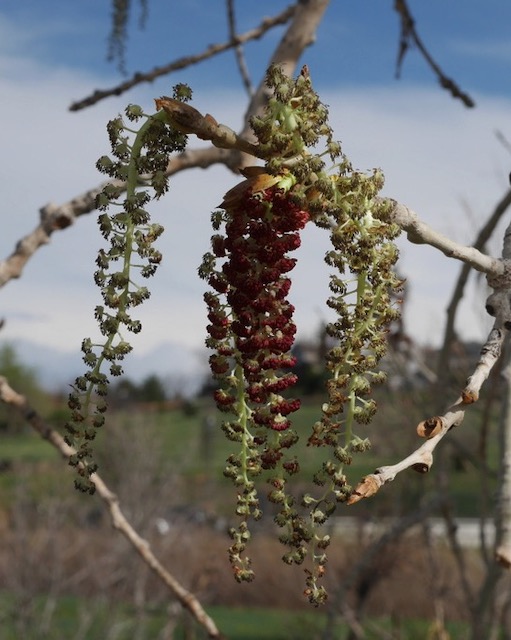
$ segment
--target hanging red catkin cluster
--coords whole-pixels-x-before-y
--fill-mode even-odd
[[[224,294],[228,307],[223,306],[215,294],[206,294],[210,324],[207,331],[215,343],[216,353],[211,356],[210,363],[213,373],[220,378],[233,367],[232,359],[241,366],[247,385],[246,393],[250,402],[258,406],[252,416],[254,423],[278,431],[286,430],[291,425],[286,416],[299,408],[299,400],[285,400],[279,393],[296,383],[296,375],[290,372],[278,375],[278,371],[292,367],[296,361],[290,353],[296,330],[292,319],[294,308],[287,299],[292,281],[286,276],[295,266],[296,260],[286,255],[300,246],[299,232],[309,219],[308,214],[292,202],[289,193],[275,186],[254,193],[252,181],[248,180],[227,194],[222,206],[228,215],[224,236],[215,235],[212,240],[212,252],[216,258],[226,258],[221,270],[210,275],[209,284],[220,294]],[[234,403],[237,398],[228,390],[218,390],[215,395],[218,406],[225,408]]]

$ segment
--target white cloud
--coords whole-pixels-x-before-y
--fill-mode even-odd
[[[388,177],[385,193],[411,206],[428,223],[466,243],[476,234],[476,227],[467,219],[460,199],[468,201],[478,221],[482,222],[506,188],[510,159],[491,134],[495,128],[506,130],[511,102],[478,96],[478,108],[469,112],[438,89],[402,88],[387,90],[370,88],[327,93],[323,98],[330,106],[332,124],[355,166],[364,170],[380,165]],[[33,60],[25,65],[23,75],[3,81],[0,114],[2,150],[0,168],[2,195],[0,257],[8,256],[16,241],[36,225],[38,208],[50,200],[61,203],[101,181],[94,167],[95,160],[109,149],[104,125],[126,102],[142,100],[149,109],[151,97],[162,93],[157,85],[139,90],[136,96],[109,100],[85,112],[70,114],[66,109],[72,99],[85,95],[100,81],[64,68],[55,71],[41,67]],[[154,207],[154,215],[167,229],[160,243],[165,259],[152,284],[153,296],[140,314],[145,330],[137,343],[143,353],[165,342],[174,341],[191,348],[201,348],[204,336],[205,315],[202,300],[203,285],[195,271],[208,246],[209,214],[236,179],[224,169],[219,167],[175,176],[169,195]],[[40,250],[30,262],[21,281],[10,282],[2,292],[1,314],[8,322],[2,333],[3,340],[26,338],[34,342],[64,350],[78,349],[82,338],[94,332],[93,308],[100,300],[91,279],[96,251],[102,243],[92,216],[83,216],[73,228],[54,234],[50,245]],[[410,333],[422,341],[438,342],[444,319],[444,309],[460,267],[430,248],[412,246],[402,241],[402,273],[409,278],[411,296],[406,318]],[[321,319],[328,316],[323,302],[328,295],[328,270],[321,260],[328,245],[324,233],[311,228],[305,232],[292,292],[300,333],[312,335]],[[225,92],[214,94],[195,91],[197,108],[236,128],[242,119],[243,105],[241,94]],[[468,302],[458,323],[461,335],[467,339],[483,335],[480,307]]]

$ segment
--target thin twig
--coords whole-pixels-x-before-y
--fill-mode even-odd
[[[495,135],[497,139],[504,148],[505,149],[510,153],[511,153],[511,143],[510,141],[501,130],[497,129],[495,131]]]
[[[157,78],[188,67],[228,50],[236,47],[245,42],[260,38],[269,30],[274,27],[285,23],[292,17],[296,10],[296,3],[286,8],[283,12],[272,18],[265,18],[259,26],[223,43],[211,45],[201,53],[180,58],[166,65],[154,67],[151,71],[135,73],[131,78],[112,88],[104,90],[97,90],[89,96],[70,105],[69,111],[77,111],[93,105],[110,96],[119,96],[135,86],[145,82],[152,82]]]
[[[429,471],[433,463],[433,453],[438,444],[452,428],[461,425],[465,414],[465,407],[477,401],[480,389],[500,355],[503,342],[507,332],[501,325],[498,318],[481,351],[481,355],[473,374],[468,378],[466,386],[458,399],[440,416],[435,416],[422,421],[417,427],[417,434],[427,440],[412,453],[396,464],[377,468],[375,472],[364,477],[357,486],[347,503],[352,505],[364,498],[372,496],[385,484],[392,481],[401,472],[411,468],[420,473],[425,473]]]
[[[168,588],[172,595],[178,599],[181,604],[207,632],[210,638],[223,638],[214,622],[205,611],[196,596],[182,586],[179,582],[160,562],[152,551],[148,541],[140,536],[127,519],[122,511],[117,497],[98,474],[94,473],[91,478],[95,485],[97,494],[103,500],[109,511],[113,527],[123,534],[148,566]],[[40,436],[51,444],[66,461],[75,453],[74,449],[67,444],[59,433],[50,427],[29,404],[24,396],[16,392],[9,384],[5,377],[0,376],[0,400],[16,409]]]
[[[437,77],[441,87],[449,91],[453,97],[461,100],[469,108],[476,106],[474,100],[467,94],[462,91],[454,81],[446,76],[426,48],[415,28],[415,21],[407,5],[406,0],[395,0],[394,9],[399,14],[401,21],[401,33],[396,68],[396,77],[399,78],[404,58],[409,49],[411,41],[416,46],[426,61]]]
[[[243,47],[240,42],[234,49],[236,58],[243,84],[245,87],[249,97],[254,95],[254,88],[250,76],[244,54]],[[236,41],[238,37],[236,33],[236,20],[235,15],[234,0],[227,0],[227,12],[230,41]]]
[[[258,147],[236,133],[230,128],[217,122],[210,114],[203,115],[192,106],[172,98],[164,97],[155,100],[156,108],[164,110],[172,126],[178,130],[187,134],[194,133],[199,139],[211,141],[217,148],[237,150],[255,157],[263,157]]]
[[[480,390],[500,356],[505,338],[511,329],[511,224],[505,231],[501,260],[493,259],[472,248],[460,247],[431,229],[419,220],[417,215],[406,207],[394,202],[393,215],[394,221],[407,231],[409,239],[413,242],[422,243],[426,242],[442,251],[447,255],[469,263],[476,269],[486,272],[489,286],[494,290],[486,302],[486,311],[495,317],[495,323],[481,351],[480,357],[473,373],[468,379],[466,385],[459,398],[440,416],[435,416],[422,421],[417,427],[418,436],[426,438],[426,442],[411,454],[396,464],[382,467],[360,481],[347,504],[353,504],[364,498],[374,495],[384,484],[393,480],[398,473],[410,468],[422,473],[428,472],[433,464],[433,452],[439,443],[452,427],[460,425],[464,418],[466,406],[476,402],[479,397]],[[511,464],[508,470],[510,488],[511,486]],[[510,541],[511,539],[511,509],[509,515]]]
[[[501,473],[499,484],[499,492],[497,514],[497,542],[496,557],[498,562],[507,568],[511,568],[511,360],[510,356],[511,350],[507,349],[508,361],[504,370],[503,378],[506,385],[505,400],[501,420],[500,429]]]

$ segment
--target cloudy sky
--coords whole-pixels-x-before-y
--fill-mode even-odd
[[[454,0],[409,1],[421,36],[441,68],[475,99],[477,107],[469,110],[441,89],[417,51],[411,50],[404,63],[400,81],[394,75],[400,26],[391,1],[361,0],[355,3],[332,2],[315,44],[304,55],[317,90],[330,109],[332,126],[355,167],[366,170],[379,165],[386,175],[385,193],[410,206],[430,225],[464,243],[469,243],[508,187],[511,154],[497,138],[496,131],[511,141],[511,4],[506,0]],[[0,260],[9,255],[18,239],[36,226],[39,208],[48,202],[63,203],[102,181],[93,163],[109,149],[104,124],[132,101],[151,111],[153,98],[168,93],[175,82],[186,82],[193,87],[195,107],[238,129],[246,103],[232,52],[73,114],[67,107],[96,89],[112,87],[123,79],[116,64],[106,61],[110,23],[109,1],[3,0],[0,9],[0,175],[1,209]],[[139,354],[154,355],[154,370],[173,372],[181,364],[193,369],[203,346],[205,317],[202,295],[204,285],[195,274],[202,255],[208,248],[209,214],[237,179],[219,167],[175,176],[168,196],[152,208],[153,215],[167,230],[159,245],[166,258],[152,283],[153,296],[139,314],[145,329],[136,344]],[[82,338],[96,335],[92,311],[100,296],[92,281],[95,254],[102,244],[93,213],[58,234],[31,259],[21,279],[7,284],[1,292],[0,315],[7,321],[1,335],[3,342],[14,341],[77,355]],[[145,30],[139,30],[140,5],[134,1],[125,61],[128,75],[201,50],[226,38],[224,1],[194,0],[185,3],[150,0]],[[443,328],[444,310],[460,267],[428,247],[416,247],[401,241],[401,272],[408,280],[410,298],[405,317],[408,333],[423,343],[438,343]],[[327,239],[311,228],[305,234],[292,290],[300,336],[312,336],[321,320],[329,318],[323,303],[328,294],[328,272],[322,261]],[[490,325],[484,314],[484,284],[474,279],[456,327],[464,338],[482,338]],[[238,2],[240,31],[255,27],[262,17],[284,9],[286,2]],[[248,66],[257,83],[281,30],[246,48]],[[501,241],[496,237],[489,250],[498,254]]]

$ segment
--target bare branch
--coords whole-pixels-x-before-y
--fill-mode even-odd
[[[191,66],[225,51],[236,47],[243,43],[262,37],[267,31],[276,26],[286,23],[294,14],[296,10],[296,3],[286,8],[283,12],[272,18],[265,18],[259,26],[226,42],[211,45],[201,53],[184,57],[163,66],[158,66],[147,72],[137,72],[129,79],[113,88],[102,90],[97,90],[91,95],[79,101],[72,103],[69,108],[70,111],[77,111],[93,105],[107,97],[121,95],[133,87],[144,82],[152,82],[157,78]]]
[[[510,153],[511,153],[511,143],[509,140],[501,130],[497,129],[494,132],[497,139],[504,148],[505,149]]]
[[[396,66],[396,77],[399,78],[402,65],[405,56],[410,46],[410,42],[416,45],[426,61],[437,77],[439,82],[442,87],[450,92],[453,97],[461,100],[469,108],[476,106],[474,100],[460,89],[454,81],[446,76],[425,47],[415,28],[415,21],[407,5],[406,0],[395,0],[394,7],[395,11],[399,14],[401,21],[401,34],[398,54]]]
[[[449,369],[449,347],[454,336],[455,332],[454,325],[459,304],[464,295],[464,291],[471,269],[470,265],[466,262],[461,265],[460,273],[454,288],[452,296],[446,311],[447,316],[443,342],[438,361],[437,369],[440,381],[444,379]],[[502,217],[511,204],[511,190],[510,189],[498,203],[488,219],[479,232],[472,246],[475,249],[482,251]]]
[[[139,535],[126,518],[122,511],[117,497],[108,487],[98,474],[94,473],[91,478],[95,485],[97,493],[108,508],[113,527],[123,534],[148,566],[168,588],[172,594],[193,617],[207,632],[210,638],[223,638],[214,622],[207,614],[194,594],[185,589],[160,562],[153,553],[148,542]],[[16,409],[40,436],[49,442],[66,461],[75,453],[74,449],[67,444],[59,433],[51,428],[29,404],[24,396],[16,392],[9,384],[5,377],[0,376],[0,400]]]
[[[482,253],[475,248],[461,245],[436,231],[423,222],[413,210],[391,199],[394,207],[392,213],[393,221],[406,232],[409,241],[416,244],[427,244],[438,249],[447,256],[464,262],[473,268],[488,275],[501,276],[505,270],[505,261],[490,257]]]
[[[120,181],[109,181],[97,186],[61,205],[47,204],[40,209],[40,222],[31,232],[18,241],[12,254],[0,263],[0,288],[12,279],[20,277],[26,264],[39,248],[48,243],[53,232],[64,229],[74,223],[77,217],[92,212],[96,207],[96,198],[106,184],[125,185]],[[233,170],[237,163],[232,153],[224,149],[213,148],[189,150],[172,158],[167,169],[167,175],[173,175],[181,171],[195,167],[206,168],[214,164],[222,163]]]
[[[167,97],[163,97],[155,100],[157,110],[163,109],[171,123],[178,130],[188,134],[193,133],[200,139],[211,141],[216,147],[241,151],[255,157],[262,157],[257,146],[238,135],[231,129],[225,125],[220,124],[209,114],[203,116],[197,109],[183,102]]]
[[[497,515],[497,538],[496,559],[498,563],[507,568],[511,568],[511,361],[509,361],[503,373],[506,384],[506,399],[504,407],[501,425],[501,440],[499,444],[501,445],[501,476],[499,484],[499,491]]]
[[[241,44],[237,44],[235,48],[235,53],[238,66],[243,83],[249,96],[254,95],[254,89],[250,77],[244,54],[243,48]],[[237,37],[236,30],[236,20],[235,15],[234,0],[227,0],[227,10],[229,34],[231,41],[236,41]]]
[[[396,464],[378,468],[374,473],[363,478],[348,501],[348,504],[353,504],[376,493],[383,485],[394,480],[398,473],[410,468],[421,473],[425,473],[429,471],[433,463],[433,451],[450,429],[460,425],[464,418],[466,406],[478,400],[480,389],[500,355],[503,341],[507,332],[494,327],[481,351],[481,355],[474,372],[468,380],[467,385],[459,397],[445,412],[442,416],[435,416],[422,421],[417,427],[418,436],[426,438],[426,442],[411,454]]]
[[[486,310],[497,319],[481,351],[479,360],[473,373],[468,379],[465,387],[460,396],[446,411],[442,416],[435,416],[421,422],[417,427],[418,436],[426,438],[426,442],[415,451],[397,464],[379,468],[373,473],[363,478],[350,498],[347,504],[353,504],[364,498],[374,495],[384,484],[393,480],[398,473],[410,468],[422,473],[428,472],[433,464],[433,451],[450,429],[461,424],[464,418],[465,408],[478,400],[480,390],[500,356],[504,340],[511,329],[511,303],[510,299],[511,281],[511,225],[507,228],[505,233],[501,260],[494,260],[475,250],[459,246],[432,230],[419,220],[418,216],[402,205],[394,203],[394,220],[406,231],[412,242],[425,242],[442,250],[445,254],[467,262],[476,269],[486,272],[489,286],[493,288],[493,292],[486,301]],[[508,471],[510,477],[508,480],[511,487],[511,466]]]

